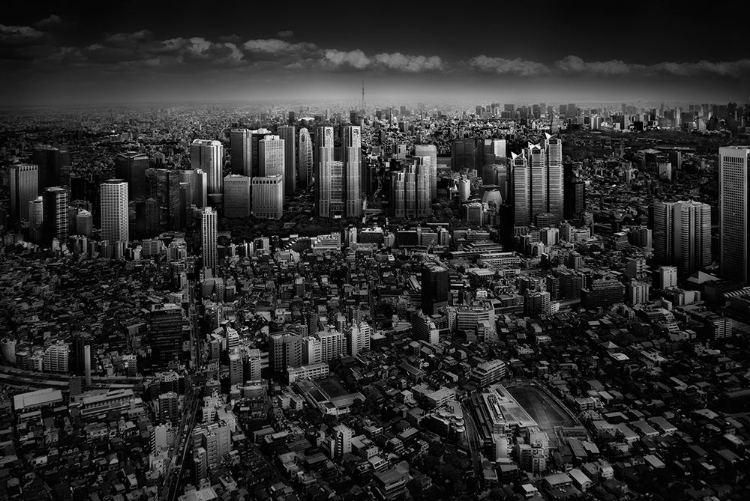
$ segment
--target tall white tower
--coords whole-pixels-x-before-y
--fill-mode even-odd
[[[111,243],[118,242],[129,242],[128,199],[128,182],[122,179],[110,179],[101,184],[100,198],[101,200],[101,238]]]

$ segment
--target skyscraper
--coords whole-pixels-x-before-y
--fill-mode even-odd
[[[283,176],[285,173],[285,141],[276,135],[266,135],[259,143],[259,159],[260,165],[259,176],[266,176],[279,175]]]
[[[247,176],[252,175],[252,130],[244,129],[232,129],[230,132],[230,145],[231,149],[230,156],[232,174],[237,174]]]
[[[416,197],[416,184],[417,174],[415,165],[409,165],[406,167],[405,178],[405,194],[404,198],[405,202],[405,214],[407,218],[412,218],[416,217],[417,202]]]
[[[347,126],[343,128],[342,137],[342,153],[344,173],[345,204],[345,213],[346,217],[360,217],[362,212],[361,171],[361,128],[358,126]]]
[[[530,189],[530,216],[532,217],[537,214],[547,212],[547,171],[544,151],[540,144],[533,144],[529,143],[528,149],[529,153]]]
[[[201,213],[201,228],[202,250],[203,267],[212,269],[216,267],[217,263],[217,214],[212,207],[205,207]]]
[[[38,192],[39,170],[38,166],[33,164],[19,164],[10,166],[10,211],[11,221],[15,223],[21,220],[29,221],[29,202],[36,199]]]
[[[559,138],[555,138],[547,135],[546,147],[547,151],[547,185],[548,207],[547,211],[557,217],[558,222],[562,221],[564,217],[564,201],[563,178],[562,153],[562,142]]]
[[[391,185],[390,208],[391,217],[402,218],[406,216],[405,195],[406,174],[402,171],[391,172]]]
[[[56,238],[62,242],[66,242],[68,235],[68,215],[67,211],[69,202],[67,189],[59,187],[50,187],[45,189],[43,197],[44,223],[43,221],[44,230],[43,235],[44,243],[48,245]]]
[[[344,186],[341,174],[343,170],[343,163],[334,161],[334,148],[333,127],[319,127],[316,133],[317,162],[315,166],[316,204],[317,213],[321,217],[330,217],[334,215],[332,204],[336,205],[343,197],[340,186]],[[340,216],[342,208],[336,207]]]
[[[298,153],[299,157],[298,168],[298,177],[300,185],[304,188],[309,186],[312,184],[314,171],[313,154],[313,146],[310,134],[307,128],[301,128],[299,135],[299,146]]]
[[[719,148],[719,216],[720,238],[720,266],[722,278],[739,280],[746,284],[750,284],[750,218],[750,146],[729,146]]]
[[[283,175],[279,174],[252,178],[252,212],[255,217],[270,219],[280,219],[283,213],[283,202],[284,196]]]
[[[207,173],[208,187],[207,192],[209,195],[214,194],[221,194],[223,187],[223,174],[222,170],[223,164],[223,145],[218,140],[211,140],[195,139],[191,145],[190,156],[191,154],[191,167],[194,169],[201,169]]]
[[[187,182],[189,185],[192,192],[191,198],[192,204],[199,208],[204,208],[207,204],[207,173],[200,169],[188,169],[186,170],[179,171],[179,182]]]
[[[507,144],[505,139],[484,139],[483,158],[483,165],[499,163],[499,159],[507,157]]]
[[[115,174],[116,178],[125,180],[128,185],[128,193],[131,200],[140,200],[145,198],[146,194],[146,171],[149,167],[149,159],[147,155],[135,152],[119,153],[115,160]]]
[[[437,199],[437,146],[430,144],[416,144],[414,155],[417,157],[423,157],[428,156],[430,159],[429,165],[430,171],[430,192],[429,190],[430,201]]]
[[[122,179],[110,179],[101,184],[101,194],[100,198],[101,206],[101,238],[111,243],[118,242],[129,242],[128,201],[128,183]]]
[[[284,190],[286,195],[290,195],[294,193],[296,188],[296,150],[295,146],[296,126],[278,126],[278,135],[284,142]]]
[[[531,215],[529,209],[529,193],[530,175],[525,155],[520,155],[512,154],[512,181],[511,186],[514,209],[514,226],[528,226],[531,221]]]
[[[416,173],[416,216],[420,218],[425,217],[429,217],[432,213],[430,190],[431,175],[430,156],[415,157]]]
[[[182,352],[183,341],[189,337],[190,325],[180,305],[171,303],[152,305],[150,313],[150,336],[153,359],[160,365],[164,365],[179,357]]]
[[[585,182],[579,176],[572,163],[564,164],[563,173],[564,193],[563,197],[564,211],[564,219],[570,219],[578,218],[581,213],[585,211]]]
[[[32,163],[39,167],[38,193],[42,193],[44,189],[61,185],[61,178],[62,170],[69,165],[69,155],[66,149],[62,149],[54,147],[38,147],[33,150],[32,159]]]
[[[654,223],[653,234],[654,256],[657,263],[665,265],[676,265],[681,272],[690,273],[711,264],[711,210],[708,204],[690,201],[681,201],[677,202],[654,202]]]
[[[252,208],[251,203],[251,178],[243,175],[231,174],[224,178],[224,216],[228,218],[237,218],[248,217],[251,213]]]
[[[457,172],[465,168],[468,169],[476,169],[478,161],[477,156],[484,153],[477,147],[477,140],[472,138],[473,139],[461,139],[453,141],[451,151],[452,156],[451,161],[452,171]]]
[[[44,210],[43,196],[39,196],[28,202],[28,219],[29,239],[33,242],[39,242],[42,238],[43,232]]]
[[[437,313],[438,308],[447,306],[449,291],[449,277],[447,268],[434,263],[428,263],[423,266],[421,280],[421,290],[422,310],[425,314],[430,315]]]

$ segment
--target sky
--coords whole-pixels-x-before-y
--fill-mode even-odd
[[[365,81],[367,102],[460,101],[525,103],[668,101],[723,103],[733,101],[744,105],[750,98],[750,60],[744,19],[749,11],[744,1],[685,2],[665,1],[604,2],[587,0],[525,3],[485,2],[364,2],[339,1],[297,2],[204,2],[184,1],[72,2],[20,2],[0,15],[0,106],[28,106],[179,102],[260,102],[271,103],[327,101],[357,104]]]

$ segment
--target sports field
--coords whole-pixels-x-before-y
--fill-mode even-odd
[[[528,385],[521,386],[519,385],[507,389],[516,400],[538,424],[540,428],[550,434],[550,439],[554,434],[554,428],[558,426],[576,426],[575,421],[551,398],[536,386]]]

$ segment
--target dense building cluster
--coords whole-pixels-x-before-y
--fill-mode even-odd
[[[297,111],[170,108],[140,113],[91,113],[84,124],[65,115],[29,116],[2,128],[0,315],[0,499],[170,500],[477,499],[745,499],[749,494],[746,445],[750,439],[750,262],[747,128],[727,128],[750,111],[696,104],[677,109],[542,104],[525,106],[491,104],[467,111],[390,108],[343,113],[314,107]]]

